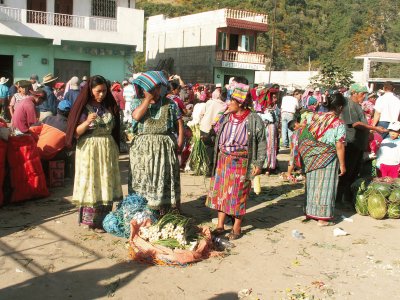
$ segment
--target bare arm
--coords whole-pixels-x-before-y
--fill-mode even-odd
[[[336,141],[336,150],[339,162],[340,172],[339,176],[343,176],[346,172],[345,159],[345,147],[344,143],[338,141],[337,143]]]
[[[373,120],[373,126],[376,126],[378,124],[381,114],[380,112],[379,114],[379,112],[375,110]]]
[[[88,129],[92,121],[93,121],[97,118],[97,114],[95,113],[90,113],[85,121],[76,127],[75,133],[76,137],[79,137],[85,133]]]
[[[176,122],[178,122],[178,150],[179,152],[182,148],[184,140],[184,124],[182,119],[180,119]]]
[[[147,111],[150,104],[155,102],[154,101],[153,95],[145,91],[144,90],[144,94],[145,96],[142,102],[132,113],[132,118],[137,121],[140,121],[143,117]]]
[[[380,133],[384,133],[389,131],[388,130],[380,126],[372,126],[362,122],[356,122],[352,124],[352,127],[357,129],[368,130],[376,131]]]

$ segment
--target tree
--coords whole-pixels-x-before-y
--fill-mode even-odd
[[[345,68],[336,65],[330,61],[323,63],[321,68],[319,74],[311,78],[311,85],[316,86],[320,85],[326,88],[331,89],[337,89],[341,87],[348,87],[353,83],[352,78],[352,73]]]

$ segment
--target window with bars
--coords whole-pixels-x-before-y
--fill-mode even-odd
[[[116,0],[92,0],[92,16],[102,17],[111,18],[115,18],[116,16]]]

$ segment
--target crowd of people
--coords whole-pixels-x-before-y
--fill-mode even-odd
[[[367,86],[355,83],[349,87],[335,91],[319,88],[287,90],[276,84],[256,85],[252,88],[244,77],[232,77],[228,84],[187,84],[177,75],[170,75],[163,71],[147,71],[120,82],[111,82],[99,75],[80,79],[74,75],[67,83],[59,82],[53,74],[45,75],[40,84],[37,75],[32,75],[30,80],[20,80],[7,89],[7,78],[0,78],[0,112],[5,121],[11,121],[12,135],[34,135],[42,161],[63,158],[66,152],[75,152],[75,174],[72,200],[80,207],[79,222],[92,228],[101,228],[105,215],[111,211],[113,203],[123,198],[119,168],[119,155],[126,133],[130,134],[128,192],[145,197],[149,209],[158,217],[172,210],[179,212],[181,197],[180,174],[188,157],[183,154],[184,150],[190,151],[190,126],[197,125],[208,156],[210,184],[205,205],[218,212],[218,222],[214,234],[225,234],[225,218],[230,217],[233,227],[227,238],[234,240],[241,236],[241,226],[254,177],[263,173],[269,175],[278,172],[278,152],[290,149],[287,179],[295,183],[294,170],[305,174],[307,203],[305,209],[306,217],[317,221],[318,225],[325,226],[333,220],[335,204],[352,204],[351,184],[364,172],[372,172],[372,160],[376,159],[378,176],[398,177],[400,168],[400,101],[394,93],[393,83],[387,81],[380,96],[368,92]]]

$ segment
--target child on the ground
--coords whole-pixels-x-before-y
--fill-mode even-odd
[[[389,137],[385,138],[382,142],[378,151],[377,155],[377,159],[378,177],[385,177],[398,178],[400,169],[400,122],[396,121],[390,123],[388,127],[389,133]]]
[[[292,175],[293,170],[294,172],[295,167],[300,168],[301,168],[301,165],[300,156],[298,152],[298,140],[300,133],[302,127],[298,120],[292,120],[288,123],[288,127],[293,133],[291,137],[290,150],[290,154],[287,173],[287,179],[293,183],[297,182],[296,178]]]

